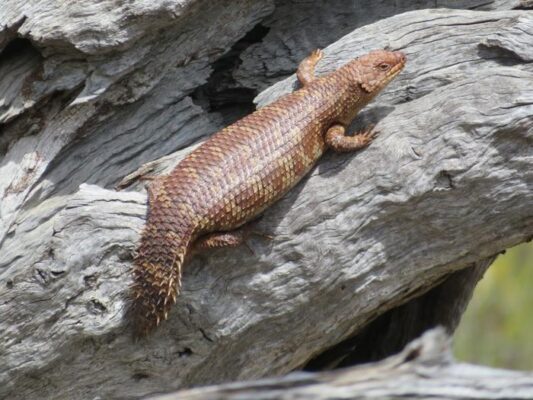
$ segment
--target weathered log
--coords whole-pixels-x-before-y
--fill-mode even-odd
[[[349,3],[344,0],[309,0],[305,1],[278,1],[274,12],[260,23],[266,33],[262,40],[246,48],[240,56],[243,61],[234,74],[237,81],[242,85],[263,90],[280,79],[292,74],[300,61],[315,48],[325,47],[357,28],[397,14],[418,9],[435,7],[483,10],[499,10],[526,7],[527,0],[498,0],[494,1],[478,0],[440,0],[433,2],[414,0],[409,1],[363,0]]]
[[[1,205],[0,220],[0,397],[19,398],[96,397],[133,397],[195,385],[285,373],[301,366],[326,349],[363,331],[370,321],[442,284],[452,274],[473,265],[483,265],[503,249],[530,239],[533,234],[533,158],[530,152],[533,132],[533,11],[474,12],[470,11],[418,11],[392,17],[358,29],[328,47],[318,72],[324,73],[373,48],[388,46],[406,51],[410,62],[405,71],[360,117],[363,122],[377,122],[381,134],[369,148],[355,155],[328,154],[307,180],[266,213],[257,228],[276,237],[272,242],[257,237],[250,244],[255,254],[243,249],[222,250],[196,257],[186,268],[183,293],[167,322],[149,339],[133,342],[125,316],[132,253],[145,220],[146,194],[113,191],[114,185],[145,162],[182,148],[149,168],[164,173],[199,139],[220,127],[225,115],[202,110],[198,87],[206,84],[214,61],[274,8],[270,2],[154,2],[153,8],[111,7],[115,2],[77,2],[79,9],[47,8],[58,2],[40,2],[40,7],[8,0],[0,12],[7,26],[0,31],[0,87],[5,89],[0,112],[2,124],[0,174]],[[257,100],[261,105],[296,87],[293,76],[262,93]],[[448,317],[452,328],[466,301],[459,301]]]
[[[283,377],[186,390],[170,394],[150,397],[151,400],[174,400],[255,399],[259,400],[276,399],[307,399],[311,400],[340,399],[450,399],[488,399],[501,400],[529,399],[533,398],[533,373],[493,369],[474,365],[454,362],[450,347],[450,340],[442,330],[436,329],[409,344],[403,351],[380,362],[323,373],[293,373]]]

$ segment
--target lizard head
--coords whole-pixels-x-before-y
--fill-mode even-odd
[[[377,50],[369,53],[355,60],[348,65],[352,72],[354,79],[363,90],[370,95],[379,93],[390,81],[399,74],[405,65],[406,61],[406,57],[402,52],[396,51],[395,52],[382,50]]]

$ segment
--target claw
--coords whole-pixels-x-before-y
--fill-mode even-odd
[[[250,231],[250,234],[256,235],[268,240],[274,240],[274,236],[272,235],[266,234],[262,232],[253,230],[254,231]]]
[[[358,135],[363,139],[365,145],[368,144],[377,136],[378,132],[375,128],[375,125],[372,124],[366,129]]]
[[[312,57],[316,58],[317,63],[323,56],[323,51],[320,49],[315,49],[311,54]]]
[[[254,251],[251,246],[250,246],[248,242],[244,241],[244,244],[248,250],[249,250],[251,254],[255,256],[256,255]]]

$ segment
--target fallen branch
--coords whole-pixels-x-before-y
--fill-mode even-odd
[[[533,374],[515,371],[508,371],[454,362],[451,355],[450,340],[443,331],[436,329],[409,344],[401,353],[379,362],[325,373],[293,373],[283,377],[205,387],[158,396],[150,397],[151,400],[165,400],[258,399],[288,399],[303,398],[311,400],[340,399],[436,399],[504,399],[508,400],[521,399],[531,399],[533,395]]]

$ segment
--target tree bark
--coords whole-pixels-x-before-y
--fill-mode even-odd
[[[0,398],[130,398],[197,385],[282,374],[305,366],[320,369],[381,358],[397,351],[427,328],[441,323],[453,331],[477,281],[497,253],[533,237],[533,84],[533,11],[505,9],[528,6],[524,1],[473,2],[504,11],[419,10],[380,19],[378,13],[337,26],[338,37],[325,27],[335,18],[334,10],[299,44],[289,40],[307,21],[296,19],[290,30],[285,15],[313,13],[313,8],[294,2],[245,1],[215,2],[186,0],[145,3],[84,0],[68,6],[49,0],[36,3],[8,0],[2,5],[0,36],[0,277]],[[138,175],[167,173],[195,144],[250,108],[254,91],[271,83],[270,76],[284,76],[283,53],[267,66],[268,75],[253,67],[262,46],[289,47],[296,54],[319,43],[322,28],[332,41],[317,69],[323,74],[374,48],[388,47],[406,52],[409,61],[405,70],[360,116],[354,127],[376,122],[380,134],[370,147],[354,155],[327,154],[306,180],[264,214],[256,229],[275,236],[272,242],[258,237],[249,242],[254,254],[240,247],[198,255],[186,266],[183,291],[167,322],[150,338],[133,342],[126,315],[131,259],[146,217],[146,196]],[[262,92],[256,99],[259,107],[296,88],[293,74]],[[336,351],[334,345],[358,343],[357,350]],[[413,7],[396,2],[389,16]],[[120,181],[132,191],[114,191]],[[361,12],[355,1],[347,14]],[[256,73],[257,84],[247,85]],[[431,2],[417,2],[418,9]]]

